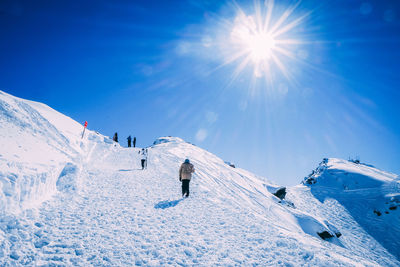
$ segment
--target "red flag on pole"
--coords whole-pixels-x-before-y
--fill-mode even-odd
[[[84,126],[84,130],[83,130],[81,139],[83,139],[85,131],[85,129],[86,129],[88,124],[87,121],[85,121]]]

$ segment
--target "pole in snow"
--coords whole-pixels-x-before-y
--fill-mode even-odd
[[[86,120],[85,122],[84,125],[84,127],[81,139],[83,139],[85,131],[85,129],[86,129],[88,124]]]

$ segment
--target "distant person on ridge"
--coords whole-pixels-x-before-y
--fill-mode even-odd
[[[117,132],[116,132],[113,137],[113,141],[118,142],[118,136]]]
[[[141,148],[143,149],[139,152],[141,156],[141,162],[142,170],[146,167],[147,169],[147,150],[146,152],[144,148]]]
[[[128,147],[131,147],[131,140],[132,140],[131,136],[128,136],[127,140],[128,142]]]
[[[133,142],[133,146],[135,149],[136,143],[136,137],[134,137]]]
[[[186,159],[182,164],[179,170],[179,179],[182,183],[182,197],[188,197],[189,195],[189,184],[191,179],[192,173],[196,172],[195,171],[193,164],[190,163],[189,159]]]

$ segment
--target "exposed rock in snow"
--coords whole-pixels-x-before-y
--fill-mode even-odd
[[[376,210],[374,210],[374,212],[377,216],[381,216],[382,214],[380,211]]]
[[[317,233],[322,239],[326,240],[333,237],[335,236],[331,234],[331,233],[327,231],[323,231],[321,232],[317,232]]]
[[[229,166],[233,168],[236,168],[235,164],[230,162],[225,161],[225,163]]]
[[[282,200],[285,198],[286,194],[286,187],[282,187],[280,188],[273,194],[277,197]]]
[[[342,236],[341,232],[333,225],[329,222],[326,220],[325,219],[324,224],[327,226],[330,231],[331,232],[335,234],[335,236],[339,238],[341,236]]]

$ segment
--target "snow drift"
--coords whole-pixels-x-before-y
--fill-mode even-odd
[[[81,165],[82,143],[80,139],[82,128],[78,123],[58,112],[43,104],[17,98],[0,91],[0,209],[0,214],[9,213],[16,214],[27,208],[37,207],[45,200],[50,198],[57,190],[56,184],[63,169],[70,164]]]

